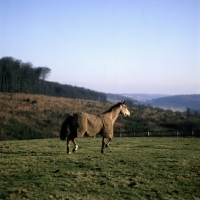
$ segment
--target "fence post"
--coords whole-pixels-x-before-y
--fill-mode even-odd
[[[176,137],[178,137],[178,133],[179,134],[177,130],[176,135]]]
[[[134,132],[134,138],[135,136],[135,130]]]
[[[149,130],[147,134],[149,138],[150,133],[149,135]]]
[[[193,131],[192,129],[192,133],[191,137],[193,137]]]

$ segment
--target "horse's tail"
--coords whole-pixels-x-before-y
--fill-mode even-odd
[[[67,135],[68,133],[68,129],[67,129],[71,121],[72,117],[73,116],[68,116],[64,122],[63,123],[61,127],[60,134],[60,139],[62,140],[66,140]]]

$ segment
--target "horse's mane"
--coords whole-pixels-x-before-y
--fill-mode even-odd
[[[116,108],[123,104],[123,102],[118,102],[118,103],[109,108],[108,110],[102,113],[103,114],[110,112],[115,108]]]

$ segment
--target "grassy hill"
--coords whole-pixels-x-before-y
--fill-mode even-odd
[[[58,137],[61,125],[69,113],[71,114],[82,111],[94,114],[98,114],[109,109],[114,104],[107,102],[100,102],[88,100],[73,99],[41,95],[18,93],[10,94],[12,93],[0,93],[0,140],[21,139],[47,138]],[[115,132],[151,131],[172,130],[185,130],[200,129],[200,116],[188,115],[178,112],[173,112],[169,110],[164,110],[157,108],[142,106],[136,106],[132,105],[128,106],[131,113],[131,118],[126,118],[120,115],[115,124],[114,129]]]

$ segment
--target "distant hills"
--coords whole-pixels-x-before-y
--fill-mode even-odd
[[[166,108],[173,109],[186,110],[188,108],[192,110],[200,111],[200,94],[197,94],[193,95],[178,95],[165,97],[154,99],[152,100],[150,104],[154,106]]]
[[[107,102],[108,101],[114,103],[118,102],[122,100],[125,100],[127,105],[138,104],[139,104],[139,101],[138,100],[128,96],[121,94],[116,94],[106,93]]]
[[[147,104],[155,107],[159,107],[165,109],[169,109],[179,111],[186,111],[187,108],[194,111],[199,111],[200,113],[200,94],[184,95],[177,95],[171,96],[163,94],[121,94],[122,96],[127,97],[136,101],[140,104]]]
[[[153,99],[157,99],[157,98],[169,96],[170,95],[162,94],[144,94],[136,93],[134,94],[120,94],[123,96],[131,99],[136,100],[141,103],[148,103],[152,101]]]

